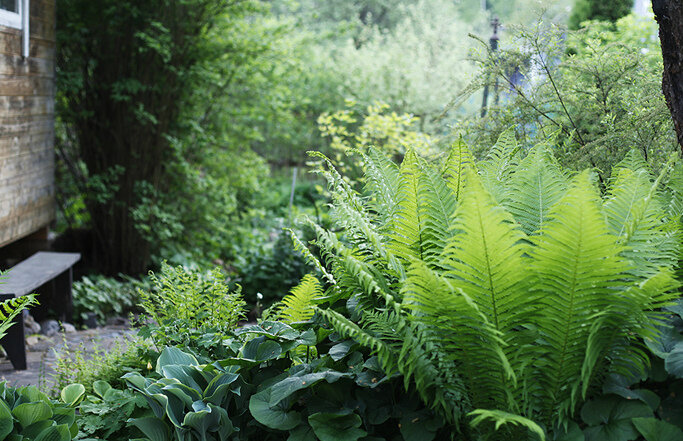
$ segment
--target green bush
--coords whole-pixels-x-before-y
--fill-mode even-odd
[[[168,345],[176,345],[203,350],[206,355],[212,355],[211,351],[222,339],[223,334],[235,328],[243,316],[245,303],[241,297],[239,288],[231,293],[222,273],[218,268],[209,272],[193,271],[179,266],[175,268],[163,262],[159,275],[150,272],[150,279],[153,286],[150,291],[140,291],[141,301],[140,305],[147,320],[152,321],[141,328],[140,335],[151,339],[159,350]]]
[[[149,289],[149,284],[144,279],[140,280],[124,275],[119,275],[119,279],[99,275],[85,276],[80,280],[73,283],[73,302],[75,318],[86,322],[90,313],[95,313],[99,324],[104,324],[108,318],[115,316],[124,316],[137,309],[139,298],[138,289]]]
[[[69,441],[75,437],[78,432],[78,428],[74,406],[80,402],[84,394],[84,387],[79,384],[73,384],[63,388],[60,395],[61,401],[52,400],[34,386],[16,388],[10,387],[3,381],[0,385],[0,438],[11,440],[41,440]]]
[[[631,152],[612,172],[613,178],[602,196],[588,171],[572,175],[560,167],[546,146],[540,144],[529,151],[521,151],[510,131],[503,134],[485,161],[475,164],[464,143],[457,142],[444,163],[433,166],[409,151],[399,168],[373,149],[361,156],[366,166],[367,197],[361,197],[331,167],[323,171],[329,181],[333,199],[332,216],[342,234],[337,235],[318,227],[318,241],[327,265],[316,264],[328,281],[327,300],[316,309],[341,336],[349,337],[374,351],[384,372],[403,374],[406,389],[415,391],[427,405],[451,423],[469,420],[476,428],[472,439],[499,429],[495,439],[524,439],[524,432],[561,436],[582,402],[599,392],[608,373],[644,372],[649,360],[642,348],[643,338],[656,338],[661,309],[677,297],[675,274],[680,254],[681,164],[668,162],[659,176],[653,176],[639,153]]]

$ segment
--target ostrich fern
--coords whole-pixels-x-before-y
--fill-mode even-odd
[[[561,168],[545,146],[536,146],[523,156],[511,133],[504,133],[486,160],[476,165],[462,140],[457,141],[444,164],[437,167],[409,151],[399,167],[372,150],[359,152],[365,164],[365,193],[356,193],[323,157],[321,172],[328,178],[333,198],[333,217],[342,234],[338,235],[315,226],[324,263],[318,263],[333,294],[314,308],[341,336],[351,337],[377,354],[384,371],[402,373],[406,389],[414,388],[425,402],[455,425],[473,415],[474,432],[460,426],[473,439],[484,431],[482,421],[495,421],[495,428],[510,423],[495,439],[523,439],[520,430],[538,435],[559,430],[608,373],[643,368],[647,362],[641,349],[641,339],[655,335],[659,309],[674,299],[674,273],[679,258],[682,171],[673,158],[659,177],[654,177],[634,151],[616,169],[605,195],[601,195],[589,170],[572,176]]]

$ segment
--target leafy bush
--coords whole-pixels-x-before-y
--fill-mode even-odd
[[[612,172],[613,178],[602,197],[588,171],[572,176],[560,167],[543,144],[523,153],[510,132],[503,133],[486,160],[475,165],[464,143],[456,142],[443,166],[433,166],[409,151],[399,168],[373,149],[361,156],[366,166],[366,198],[356,193],[331,166],[322,172],[329,180],[334,203],[331,215],[342,232],[341,238],[319,227],[317,243],[331,272],[317,264],[328,282],[328,306],[317,309],[338,333],[372,349],[385,373],[401,372],[407,389],[415,390],[424,402],[452,424],[473,416],[471,423],[484,435],[495,429],[483,421],[495,420],[496,439],[523,439],[523,431],[561,436],[580,404],[600,390],[607,373],[643,372],[649,361],[641,346],[644,338],[656,338],[661,308],[676,298],[674,273],[680,256],[681,164],[667,163],[658,177],[652,176],[639,153],[631,152]]]
[[[117,341],[114,345],[106,348],[99,346],[97,341],[89,352],[83,343],[76,347],[69,347],[65,341],[63,350],[55,350],[55,356],[54,373],[49,380],[50,386],[49,394],[55,395],[63,388],[73,383],[84,384],[88,393],[93,392],[91,388],[94,382],[101,380],[120,386],[124,384],[120,377],[126,373],[133,371],[145,371],[149,362],[154,360],[155,355],[152,351],[150,342],[131,336],[126,339]]]
[[[79,426],[79,431],[75,439],[131,440],[140,434],[127,422],[130,418],[137,417],[149,412],[146,401],[143,397],[128,390],[121,390],[114,388],[106,381],[96,380],[92,385],[93,395],[87,395],[78,407],[77,422]]]
[[[74,406],[78,404],[83,397],[84,389],[82,385],[78,384],[69,385],[61,391],[61,401],[52,400],[34,386],[11,388],[3,381],[0,385],[0,438],[12,440],[44,440],[69,441],[75,437],[78,431]]]
[[[134,373],[124,376],[130,388],[145,397],[154,413],[153,417],[136,418],[131,422],[150,438],[154,432],[162,439],[225,439],[248,440],[320,439],[326,441],[356,440],[366,436],[375,436],[387,439],[432,440],[438,435],[445,436],[444,422],[407,394],[394,395],[400,379],[382,374],[376,357],[368,357],[351,341],[331,340],[325,337],[329,332],[315,325],[302,333],[283,323],[266,322],[237,329],[226,343],[232,353],[229,358],[208,364],[200,364],[195,357],[176,348],[165,348],[156,364],[157,377],[150,378]],[[308,348],[302,358],[292,357],[298,347]],[[324,354],[319,357],[310,354]]]
[[[77,319],[86,321],[90,313],[96,314],[98,323],[103,324],[112,316],[123,316],[136,309],[139,299],[138,291],[148,289],[150,285],[144,279],[140,280],[124,275],[119,275],[119,279],[98,275],[85,276],[80,280],[73,283],[73,297],[74,313]]]
[[[140,335],[146,338],[150,337],[159,349],[170,344],[197,348],[202,346],[201,342],[205,343],[205,348],[210,352],[210,348],[220,341],[224,333],[235,328],[238,322],[243,316],[245,303],[241,297],[239,286],[236,292],[230,292],[224,276],[219,269],[208,272],[192,271],[179,266],[174,268],[164,262],[158,275],[150,272],[150,279],[154,288],[148,291],[140,291],[141,299],[140,306],[151,323],[142,327]]]

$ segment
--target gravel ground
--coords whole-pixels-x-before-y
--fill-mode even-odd
[[[136,331],[120,325],[112,325],[103,327],[67,333],[60,333],[51,337],[40,335],[27,336],[27,370],[15,371],[7,358],[0,359],[0,381],[6,381],[13,386],[37,385],[43,390],[49,389],[52,383],[51,379],[54,373],[56,354],[65,352],[65,345],[71,348],[83,347],[86,354],[92,354],[96,348],[107,350],[116,344],[125,344],[134,336]]]

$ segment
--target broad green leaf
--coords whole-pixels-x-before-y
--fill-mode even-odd
[[[111,389],[112,389],[111,385],[105,381],[101,380],[98,380],[93,383],[93,391],[98,395],[103,398],[104,398],[107,391]]]
[[[199,364],[195,357],[180,350],[180,349],[173,347],[167,347],[161,353],[157,361],[156,368],[156,372],[162,375],[162,367],[170,365],[183,365],[198,366]]]
[[[297,391],[311,386],[323,380],[332,383],[343,377],[349,377],[350,374],[333,371],[329,371],[325,372],[313,373],[297,376],[292,376],[288,377],[270,387],[270,394],[269,405],[273,406],[285,398]]]
[[[667,372],[672,375],[678,378],[683,378],[683,341],[678,341],[671,352],[667,356],[665,360],[665,367]]]
[[[171,435],[169,429],[163,421],[152,417],[146,417],[137,419],[127,420],[130,422],[143,432],[144,435],[151,441],[171,441]]]
[[[249,409],[253,417],[259,422],[270,428],[287,431],[296,427],[301,422],[301,413],[294,411],[289,411],[285,405],[287,400],[282,400],[274,406],[270,407],[270,397],[271,389],[269,388],[255,394],[250,398],[249,405]]]
[[[558,427],[554,430],[554,436],[553,441],[585,441],[585,436],[583,432],[580,428],[576,422],[570,421],[568,425],[567,430],[562,426]]]
[[[632,418],[641,417],[652,417],[653,413],[647,404],[639,401],[633,401],[614,396],[603,396],[585,403],[581,411],[581,416],[584,422],[590,426],[585,431],[587,441],[628,441],[633,440],[639,435],[631,422]]]
[[[53,408],[53,420],[58,424],[64,424],[70,427],[72,425],[73,425],[76,419],[75,410],[74,408]]]
[[[53,414],[52,410],[48,404],[41,401],[42,402],[28,403],[24,403],[19,405],[12,410],[12,414],[18,419],[21,426],[25,428],[36,422],[50,418]]]
[[[286,441],[318,441],[314,433],[312,428],[306,424],[302,424],[290,432],[290,434]]]
[[[72,439],[71,434],[67,425],[61,424],[63,425],[56,425],[49,428],[40,433],[33,441],[69,441]]]
[[[320,413],[316,413],[308,416],[308,421],[317,437],[322,441],[355,441],[368,434],[360,428],[362,422],[361,418],[356,414],[348,414]]]
[[[355,343],[355,342],[351,340],[347,340],[340,343],[338,343],[331,347],[328,353],[334,361],[338,361],[345,357],[348,353],[350,349]]]
[[[85,388],[82,384],[76,383],[67,386],[62,389],[60,396],[63,402],[70,406],[75,406],[85,395]]]
[[[8,406],[4,400],[0,400],[0,439],[4,439],[8,434],[12,432],[14,425],[13,419],[11,411]]]
[[[646,441],[679,441],[683,440],[683,431],[676,426],[654,418],[633,418],[632,420],[633,424]]]

